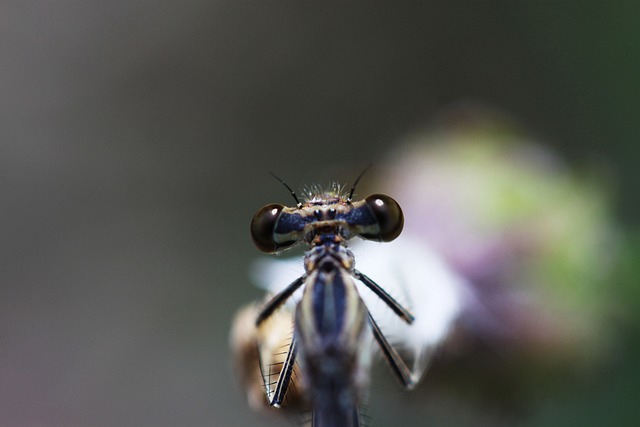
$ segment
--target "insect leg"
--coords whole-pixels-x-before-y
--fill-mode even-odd
[[[293,294],[304,282],[306,276],[301,276],[293,282],[287,286],[284,290],[274,296],[262,309],[258,315],[256,319],[256,326],[260,326],[261,323],[265,320]]]
[[[406,389],[412,389],[415,385],[410,370],[395,349],[388,341],[373,318],[370,312],[368,312],[368,319],[371,326],[374,337],[381,349],[385,358],[396,376],[404,386]]]
[[[283,365],[277,381],[276,387],[273,395],[269,402],[271,406],[280,407],[286,394],[292,375],[297,353],[296,342],[295,338],[292,339],[286,359]]]
[[[367,276],[357,270],[354,271],[354,276],[364,284],[372,291],[400,317],[407,323],[410,324],[414,322],[414,316],[382,288]]]

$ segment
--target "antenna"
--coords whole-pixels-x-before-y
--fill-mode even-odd
[[[293,190],[286,184],[287,183],[272,172],[270,170],[269,173],[272,176],[285,186],[290,192],[296,203],[296,206],[299,210],[302,206],[302,204]]]
[[[365,168],[359,175],[356,179],[350,191],[349,195],[347,199],[347,203],[351,203],[353,195],[354,195],[355,189],[359,181],[366,172],[371,168],[372,164],[373,163],[368,164]]]

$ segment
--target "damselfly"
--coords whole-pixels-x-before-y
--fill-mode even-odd
[[[277,253],[304,241],[309,246],[304,258],[305,273],[268,301],[258,314],[255,323],[258,328],[300,288],[304,286],[302,296],[295,310],[293,336],[274,387],[268,395],[270,405],[278,407],[282,404],[291,382],[295,364],[299,361],[305,387],[313,409],[312,422],[313,427],[356,427],[361,425],[359,407],[367,385],[370,353],[364,349],[371,333],[396,376],[405,387],[410,388],[414,385],[411,371],[384,335],[359,294],[355,282],[359,281],[367,287],[401,319],[410,325],[415,317],[374,281],[356,269],[354,256],[345,243],[355,235],[370,241],[388,242],[394,240],[402,231],[404,222],[403,213],[398,203],[389,196],[374,194],[360,201],[351,200],[360,176],[355,182],[348,195],[342,194],[338,185],[325,192],[314,192],[303,204],[289,186],[278,178],[291,193],[296,203],[296,207],[286,207],[280,204],[267,204],[255,214],[251,223],[251,235],[257,248],[266,253]]]

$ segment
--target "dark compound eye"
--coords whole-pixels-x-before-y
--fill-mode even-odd
[[[379,194],[375,194],[367,197],[365,201],[376,220],[379,228],[378,237],[381,241],[386,242],[392,241],[399,236],[403,228],[404,220],[403,214],[399,205],[395,200],[388,196]]]
[[[263,252],[270,253],[276,252],[278,248],[278,244],[275,240],[275,233],[274,233],[277,222],[284,206],[280,204],[269,204],[260,209],[254,216],[251,222],[251,236],[256,247]]]

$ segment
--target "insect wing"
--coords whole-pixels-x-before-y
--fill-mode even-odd
[[[362,283],[356,282],[360,294],[382,333],[408,366],[413,384],[417,384],[426,370],[434,350],[447,336],[461,310],[464,280],[451,271],[438,256],[421,242],[416,242],[402,235],[395,241],[382,245],[356,244],[351,247],[358,261],[358,270],[364,272],[400,304],[409,310],[414,316],[414,321],[409,324],[392,311],[375,293]]]

